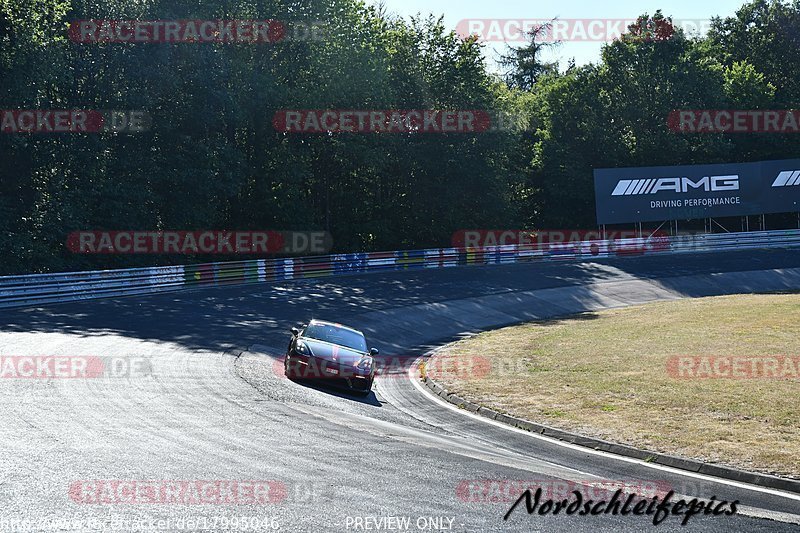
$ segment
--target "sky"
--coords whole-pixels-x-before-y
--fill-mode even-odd
[[[490,67],[497,69],[495,59],[506,50],[505,38],[510,35],[520,35],[513,22],[509,25],[506,20],[525,21],[536,21],[557,18],[563,22],[557,37],[569,36],[562,45],[547,52],[543,59],[549,61],[558,60],[563,70],[569,59],[574,58],[578,65],[599,62],[602,42],[598,40],[580,40],[582,34],[602,38],[612,33],[616,21],[634,19],[642,13],[652,14],[658,9],[675,21],[683,21],[683,27],[691,31],[697,28],[700,32],[712,16],[730,17],[748,0],[616,0],[609,2],[593,0],[382,0],[389,12],[407,18],[418,13],[443,15],[446,28],[457,29],[460,21],[472,21],[472,29],[483,27],[483,34],[491,39],[485,51]],[[513,41],[509,44],[519,45],[523,43]],[[465,29],[470,27],[465,23],[460,26]],[[576,19],[583,22],[569,22]],[[375,3],[379,0],[366,0]]]

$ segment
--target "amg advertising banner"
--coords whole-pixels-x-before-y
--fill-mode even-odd
[[[598,225],[610,224],[739,216],[800,211],[800,159],[750,163],[606,169],[596,169],[594,173]]]

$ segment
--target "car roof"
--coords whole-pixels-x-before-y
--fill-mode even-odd
[[[351,331],[359,334],[363,336],[362,332],[354,328],[337,323],[314,319],[312,319],[308,325],[319,325],[330,326]]]

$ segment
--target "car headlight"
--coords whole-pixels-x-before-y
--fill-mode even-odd
[[[356,367],[359,369],[366,371],[370,371],[372,366],[373,362],[371,358],[363,358],[357,363]]]
[[[310,356],[311,352],[308,346],[305,342],[301,341],[298,341],[295,346],[295,351],[299,354],[306,356]]]

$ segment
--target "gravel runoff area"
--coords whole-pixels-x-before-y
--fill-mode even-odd
[[[579,315],[562,319],[531,323],[480,334],[442,349],[427,366],[427,374],[455,394],[504,413],[551,426],[646,449],[791,478],[800,478],[800,319],[800,294],[774,294],[770,295],[743,295],[673,301]]]

